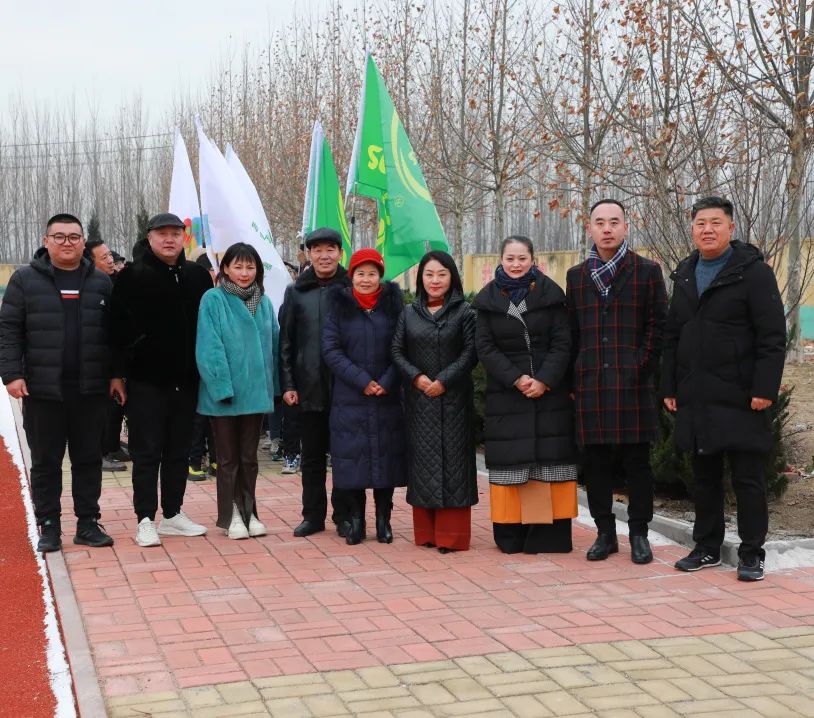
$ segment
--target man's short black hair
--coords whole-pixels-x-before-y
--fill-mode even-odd
[[[90,240],[87,240],[85,246],[83,253],[85,257],[94,262],[93,251],[94,249],[104,244],[104,241],[101,239],[94,239]]]
[[[612,204],[618,206],[622,211],[624,216],[626,216],[626,209],[623,204],[619,201],[615,199],[609,198],[603,198],[594,203],[590,209],[589,215],[591,215],[595,209],[599,206],[603,204]]]
[[[698,200],[692,205],[691,212],[691,219],[694,220],[699,211],[707,209],[721,209],[731,220],[734,219],[734,207],[731,201],[725,198],[718,196],[708,196]]]
[[[66,213],[58,213],[50,218],[47,222],[46,227],[46,233],[54,223],[77,223],[84,232],[84,230],[81,221],[73,215]]]

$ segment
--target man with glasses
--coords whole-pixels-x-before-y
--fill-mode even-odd
[[[66,443],[71,461],[72,493],[77,525],[73,543],[95,547],[113,545],[113,539],[99,526],[101,482],[101,440],[107,415],[108,393],[123,402],[126,398],[122,381],[111,378],[107,318],[112,282],[83,255],[85,243],[81,222],[71,214],[57,214],[48,221],[43,243],[29,264],[15,271],[10,280],[0,310],[0,374],[10,396],[23,401],[23,422],[32,457],[31,486],[36,519],[41,531],[38,552],[58,551],[61,547],[61,519],[62,465]]]

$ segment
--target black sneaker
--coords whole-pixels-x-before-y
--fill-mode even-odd
[[[271,453],[271,460],[274,462],[284,462],[285,458],[284,452],[282,446],[279,446],[277,450]]]
[[[737,578],[741,581],[759,581],[764,579],[764,561],[756,557],[741,557],[739,561],[737,569]]]
[[[103,531],[103,527],[95,520],[80,520],[77,524],[77,530],[73,540],[73,544],[95,547],[103,547],[113,545],[114,539]]]
[[[41,524],[40,529],[40,537],[37,547],[37,551],[43,553],[59,551],[62,547],[61,536],[61,526],[59,520],[48,519]]]
[[[709,553],[703,548],[696,547],[689,555],[681,559],[674,564],[675,568],[682,571],[691,572],[706,568],[721,565],[720,557]]]

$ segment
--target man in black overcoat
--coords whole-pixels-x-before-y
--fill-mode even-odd
[[[587,260],[567,272],[567,304],[572,328],[574,361],[573,387],[576,406],[577,440],[583,451],[583,464],[590,511],[599,534],[587,554],[588,560],[603,560],[618,550],[615,517],[612,508],[614,481],[613,466],[616,462],[623,468],[629,496],[628,521],[632,560],[636,563],[649,563],[653,558],[647,535],[653,512],[653,478],[650,462],[650,442],[659,436],[658,409],[654,376],[659,359],[667,301],[663,276],[658,264],[635,253],[627,246],[628,225],[623,205],[616,200],[602,199],[591,208],[589,234],[594,243]]]
[[[672,272],[674,288],[666,326],[661,389],[667,409],[676,413],[675,440],[678,448],[691,453],[696,488],[695,493],[696,516],[693,533],[694,550],[674,565],[680,570],[693,571],[720,564],[720,550],[725,532],[722,477],[726,456],[737,501],[738,529],[741,540],[737,573],[740,580],[751,581],[763,579],[768,515],[765,478],[766,455],[773,443],[770,408],[777,399],[784,366],[786,338],[784,310],[775,276],[756,247],[732,239],[735,228],[732,203],[720,197],[706,197],[692,205],[692,236],[697,249]]]

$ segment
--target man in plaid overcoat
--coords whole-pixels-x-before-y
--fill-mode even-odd
[[[598,537],[587,553],[588,560],[602,560],[618,550],[612,500],[614,459],[623,467],[629,495],[629,526],[632,561],[646,564],[653,559],[647,536],[648,526],[653,514],[653,477],[649,459],[650,442],[658,437],[659,427],[654,375],[658,364],[667,307],[666,289],[660,266],[629,249],[626,240],[628,229],[623,205],[615,200],[603,199],[591,208],[589,235],[594,243],[587,260],[567,272],[567,305],[572,326],[574,359],[573,382],[576,416],[576,437],[583,450],[583,464],[590,511],[598,529]]]

